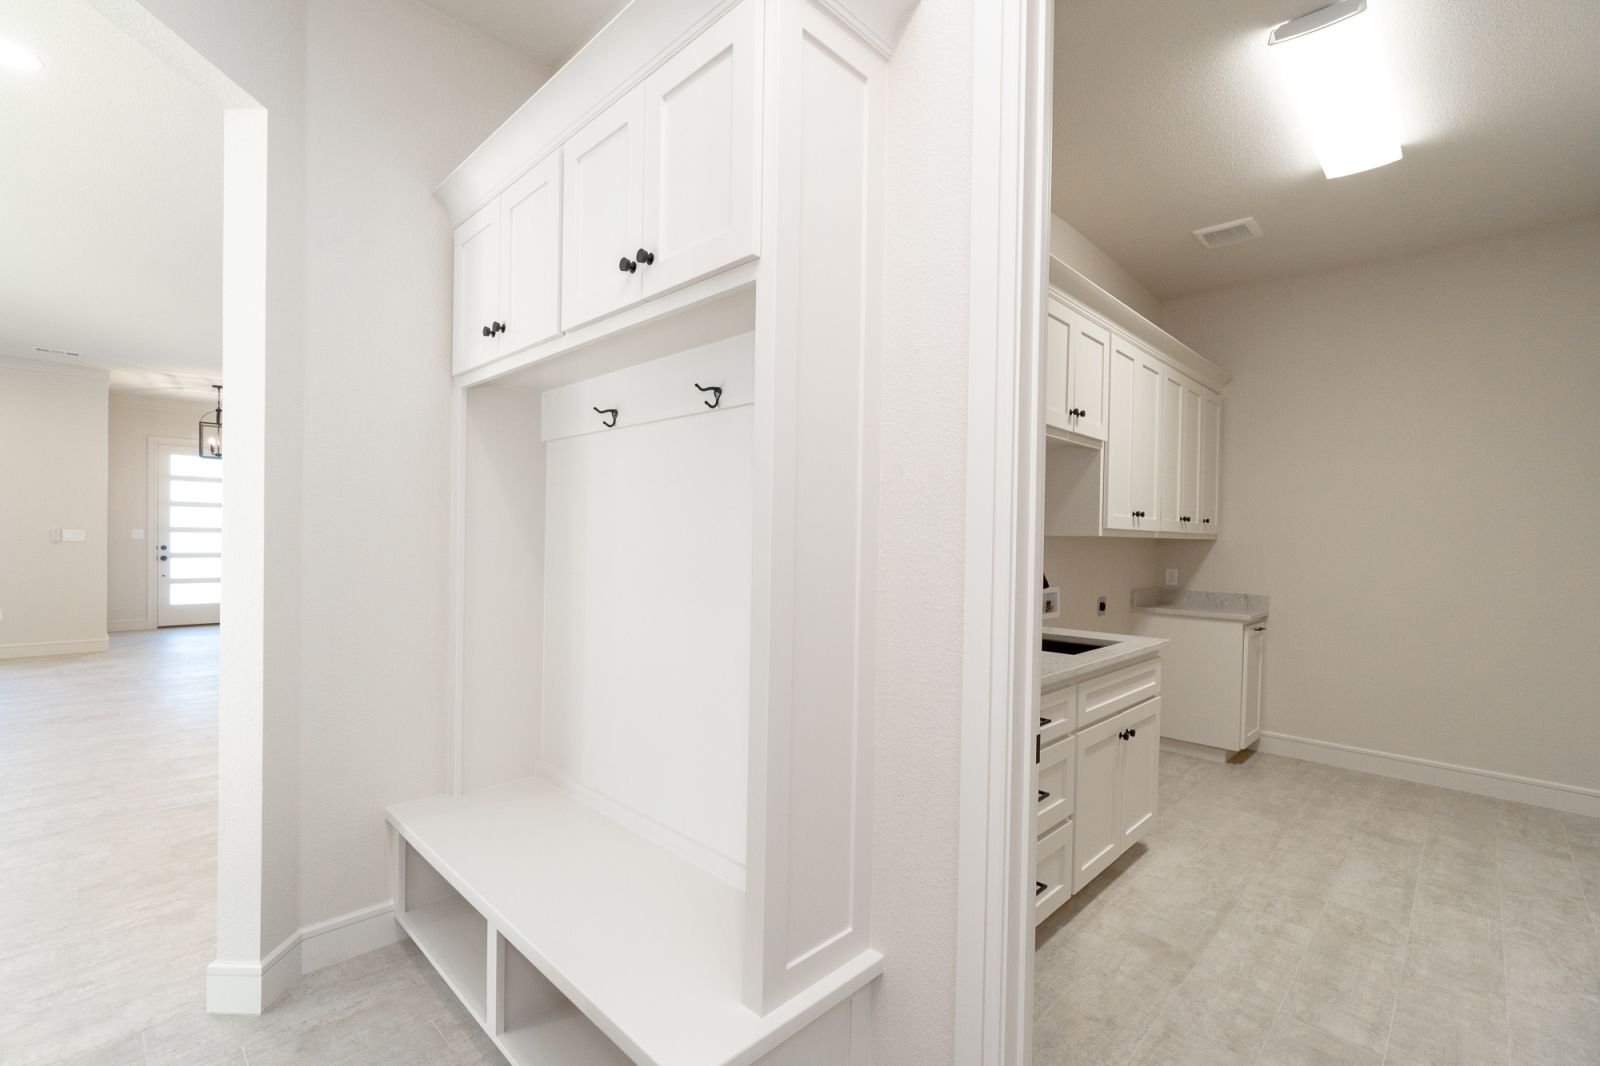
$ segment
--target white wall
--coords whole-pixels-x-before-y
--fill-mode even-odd
[[[219,902],[219,958],[260,958],[299,928],[383,901],[387,896],[381,807],[397,798],[437,791],[445,781],[445,582],[451,244],[447,220],[430,195],[434,185],[545,79],[548,71],[413,0],[236,0],[143,0],[147,8],[268,109],[270,182],[266,388],[266,572],[261,913],[257,943],[239,943],[227,889]]]
[[[1600,788],[1600,722],[1592,664],[1600,644],[1600,568],[1593,559],[1599,530],[1600,362],[1600,219],[1461,246],[1422,257],[1210,293],[1168,303],[1167,327],[1232,371],[1224,418],[1222,537],[1214,547],[1169,547],[1162,552],[1194,588],[1270,593],[1273,607],[1265,725],[1269,731],[1591,788]]]
[[[1051,214],[1050,252],[1053,257],[1060,259],[1138,312],[1160,325],[1161,301],[1134,276],[1078,230],[1058,215]]]
[[[885,246],[894,264],[884,274],[877,697],[874,721],[874,840],[872,898],[873,941],[889,960],[875,1003],[873,1061],[881,1066],[916,1066],[953,1061],[959,750],[962,675],[967,359],[970,225],[972,0],[921,0],[888,68]]]
[[[134,402],[113,397],[109,406],[108,459],[107,578],[107,624],[114,630],[154,628],[156,622],[154,604],[150,602],[149,581],[157,530],[148,528],[149,477],[148,442],[151,437],[196,440],[199,420],[211,404],[205,400],[194,400],[182,405]],[[132,540],[132,530],[143,530],[146,539]]]
[[[450,406],[451,229],[432,188],[548,77],[547,70],[414,0],[322,0],[307,7],[307,223],[305,380],[299,584],[301,608],[300,849],[299,911],[304,925],[387,899],[382,808],[396,800],[443,791],[448,781],[447,587]]]
[[[108,373],[23,360],[0,360],[0,613],[0,658],[106,650],[106,425]],[[86,537],[82,542],[51,543],[51,529],[82,529]]]

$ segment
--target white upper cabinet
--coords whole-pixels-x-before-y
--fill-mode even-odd
[[[1154,533],[1160,530],[1158,465],[1160,434],[1160,414],[1164,368],[1157,359],[1120,337],[1114,337],[1110,361],[1108,438],[1105,449],[1106,474],[1104,515],[1106,528]]]
[[[759,249],[759,123],[760,75],[759,4],[742,3],[649,77],[643,87],[645,142],[643,176],[642,233],[638,257],[645,299],[755,256]]]
[[[1198,503],[1202,418],[1202,388],[1184,375],[1167,366],[1163,371],[1159,437],[1158,487],[1160,495],[1160,530],[1167,533],[1203,533]]]
[[[558,153],[550,156],[517,181],[500,199],[501,252],[500,349],[501,355],[550,339],[560,333],[561,201],[561,172]]]
[[[562,262],[562,327],[569,330],[632,304],[642,297],[642,282],[638,257],[641,246],[641,221],[644,185],[644,92],[641,87],[627,94],[571,137],[564,146],[564,190]]]
[[[1221,396],[1205,389],[1201,394],[1199,459],[1198,466],[1198,509],[1200,522],[1199,533],[1214,536],[1220,532],[1219,500],[1220,496],[1220,472]]]
[[[1046,363],[1046,422],[1050,429],[1104,441],[1107,435],[1107,409],[1106,380],[1111,341],[1110,331],[1053,294],[1047,304]]]
[[[495,359],[499,352],[501,286],[500,281],[500,261],[501,225],[499,200],[495,200],[478,211],[457,228],[454,239],[454,316],[453,371],[459,374]]]

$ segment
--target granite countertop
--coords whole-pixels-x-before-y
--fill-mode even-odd
[[[1245,624],[1252,624],[1267,619],[1269,612],[1269,596],[1256,594],[1164,589],[1139,589],[1133,593],[1133,609],[1155,614],[1210,619]]]
[[[1044,627],[1043,636],[1090,641],[1113,641],[1108,646],[1073,655],[1042,651],[1041,692],[1049,692],[1087,676],[1150,656],[1169,642],[1161,638]]]

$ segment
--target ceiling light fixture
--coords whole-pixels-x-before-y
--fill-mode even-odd
[[[1327,178],[1335,178],[1380,167],[1403,158],[1393,92],[1372,17],[1360,17],[1367,9],[1366,0],[1340,0],[1330,5],[1280,25],[1271,32],[1268,42]]]
[[[0,38],[0,69],[29,73],[40,71],[43,67],[41,60],[30,50],[15,42]]]

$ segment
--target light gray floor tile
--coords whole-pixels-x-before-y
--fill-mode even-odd
[[[1591,1066],[1600,1060],[1600,999],[1567,993],[1553,993],[1537,1001],[1512,1001],[1509,1008],[1510,1049],[1509,1060],[1514,1066]]]
[[[1286,1015],[1281,1015],[1271,1032],[1257,1062],[1261,1066],[1381,1066],[1385,1058],[1381,1054],[1348,1042]]]
[[[1408,979],[1402,985],[1396,1005],[1386,1061],[1391,1066],[1503,1066],[1507,1061],[1507,1002],[1503,995],[1465,990],[1428,981]]]

